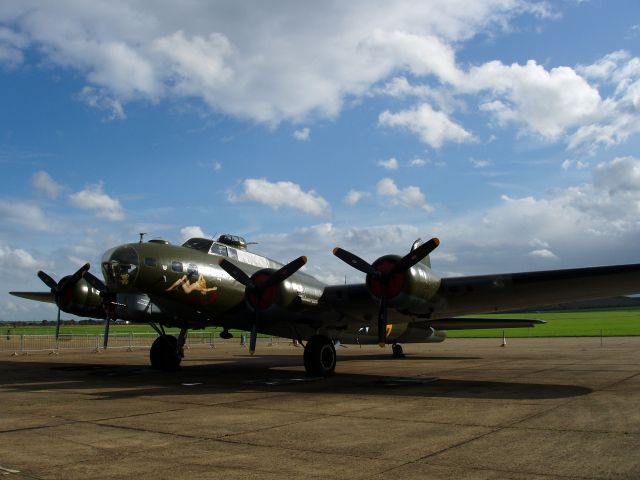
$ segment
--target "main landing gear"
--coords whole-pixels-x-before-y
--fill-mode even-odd
[[[310,338],[305,347],[304,354],[304,364],[307,374],[314,376],[329,376],[334,373],[336,365],[336,351],[332,340],[324,335],[315,335]]]
[[[173,371],[179,368],[181,361],[184,356],[184,347],[188,330],[186,328],[181,330],[178,338],[172,335],[161,333],[152,344],[150,351],[150,361],[153,368],[165,371]]]

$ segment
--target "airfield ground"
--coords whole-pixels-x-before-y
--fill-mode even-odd
[[[301,350],[285,345],[261,349],[253,359],[237,346],[189,349],[181,371],[167,374],[149,369],[146,350],[127,352],[45,354],[0,358],[0,472],[9,478],[68,479],[280,478],[415,479],[561,479],[640,478],[640,337],[605,338],[602,347],[598,338],[510,339],[504,349],[496,339],[451,339],[440,345],[405,345],[406,358],[394,360],[382,356],[378,347],[340,348],[337,375],[328,379],[306,380],[301,365]]]

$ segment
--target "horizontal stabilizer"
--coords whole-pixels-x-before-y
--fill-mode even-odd
[[[436,330],[455,330],[478,329],[513,328],[531,327],[540,324],[546,323],[545,321],[536,319],[530,319],[488,318],[459,317],[461,318],[453,318],[430,321],[427,324]]]
[[[42,302],[53,303],[55,304],[55,297],[53,293],[49,292],[8,292],[12,295],[23,298]]]

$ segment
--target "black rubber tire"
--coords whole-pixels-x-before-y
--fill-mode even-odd
[[[308,375],[326,377],[334,374],[336,365],[336,353],[334,345],[331,339],[323,335],[315,335],[310,338],[305,347],[304,354],[304,366]]]
[[[160,335],[153,343],[150,350],[150,361],[153,368],[165,371],[173,371],[179,368],[181,361],[177,346],[177,337],[170,335]]]
[[[392,357],[395,358],[403,358],[404,356],[403,349],[401,345],[399,344],[394,344],[392,347]]]

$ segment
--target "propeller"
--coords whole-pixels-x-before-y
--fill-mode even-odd
[[[366,282],[372,294],[380,299],[380,304],[378,314],[378,340],[381,347],[385,347],[388,313],[388,300],[398,294],[403,285],[404,279],[403,274],[433,251],[440,243],[439,239],[435,237],[411,250],[408,254],[396,261],[382,258],[371,264],[354,254],[339,247],[334,248],[333,254],[354,268],[366,274],[367,278]]]
[[[60,302],[68,303],[68,295],[73,287],[84,275],[90,269],[90,264],[86,263],[70,276],[63,277],[58,283],[53,278],[43,271],[38,271],[37,275],[50,289],[54,296],[56,304],[58,308],[55,334],[56,340],[59,338],[59,334],[61,321],[61,313]]]
[[[87,283],[98,291],[103,299],[103,306],[105,310],[105,319],[103,339],[103,347],[106,351],[108,345],[109,331],[112,308],[112,304],[115,299],[115,293],[110,291],[104,282],[90,272],[87,271],[84,276]]]
[[[257,338],[257,331],[258,321],[260,313],[270,307],[276,300],[276,291],[274,287],[288,278],[305,265],[307,261],[307,257],[301,256],[272,273],[267,270],[260,270],[252,275],[251,277],[234,264],[225,258],[220,258],[219,265],[234,279],[245,286],[245,296],[247,303],[254,309],[254,319],[251,332],[249,350],[252,355],[255,353]]]

